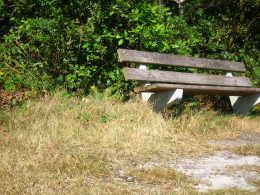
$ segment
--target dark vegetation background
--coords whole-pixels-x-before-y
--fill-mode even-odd
[[[0,74],[1,106],[20,103],[29,98],[41,93],[48,93],[59,88],[65,89],[70,93],[74,93],[79,96],[88,93],[94,85],[100,90],[110,90],[111,94],[121,99],[125,99],[128,91],[132,90],[133,84],[124,81],[121,69],[126,64],[118,63],[117,48],[125,48],[189,56],[236,61],[241,61],[245,63],[247,71],[244,75],[249,76],[254,87],[260,87],[260,68],[259,64],[260,58],[260,0],[188,0],[184,2],[185,14],[179,14],[178,3],[172,0],[145,0],[141,2],[136,0],[62,0],[1,0],[0,5]],[[191,69],[165,67],[169,69],[179,71],[202,72],[206,71]],[[219,74],[215,70],[210,74]]]

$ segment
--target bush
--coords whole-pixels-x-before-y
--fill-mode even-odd
[[[222,1],[190,0],[185,1],[186,9],[186,15],[177,15],[177,3],[166,3],[158,5],[158,1],[153,0],[139,1],[124,1],[120,0],[104,1],[80,0],[72,1],[45,0],[37,1],[5,0],[0,3],[0,22],[2,27],[0,31],[1,40],[0,49],[0,79],[1,89],[5,91],[14,91],[45,90],[50,91],[58,87],[66,88],[70,92],[82,91],[89,92],[91,86],[97,86],[101,89],[109,88],[112,93],[116,93],[121,99],[125,98],[124,94],[133,86],[125,82],[121,71],[123,64],[118,62],[117,49],[121,48],[134,49],[190,56],[239,61],[245,62],[247,69],[246,75],[250,77],[254,86],[260,86],[259,52],[259,31],[254,29],[259,24],[259,1],[243,1],[235,0],[231,2]],[[165,67],[169,70],[199,72],[194,69]],[[203,73],[206,70],[198,70]],[[237,10],[241,11],[238,15]]]

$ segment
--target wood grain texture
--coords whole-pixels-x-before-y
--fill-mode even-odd
[[[214,86],[210,86],[190,85],[172,84],[156,83],[154,84],[135,88],[134,91],[138,93],[141,92],[159,92],[171,90],[176,89],[183,89],[183,93],[185,94],[198,95],[212,95],[231,96],[243,96],[253,94],[260,93],[260,88],[254,88],[236,87],[232,87]]]
[[[238,62],[228,61],[210,59],[202,58],[198,58],[192,57],[182,56],[167,54],[151,52],[147,52],[134,50],[123,49],[119,49],[117,50],[118,52],[119,58],[121,62],[126,62],[144,64],[153,64],[162,65],[173,66],[182,67],[197,68],[204,69],[219,70],[233,72],[231,71],[238,72],[246,72],[245,66],[242,62]]]
[[[176,72],[164,71],[154,70],[150,70],[131,68],[123,68],[124,75],[126,80],[140,81],[156,83],[164,83],[185,84],[203,85],[220,86],[252,87],[251,83],[249,78],[245,77],[230,77],[226,76],[210,75],[206,75],[191,73]]]

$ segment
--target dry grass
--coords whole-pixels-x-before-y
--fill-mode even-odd
[[[252,132],[256,130],[260,133],[259,124],[260,118],[249,119],[231,115],[220,115],[214,112],[208,112],[184,113],[176,118],[155,113],[150,106],[143,102],[138,98],[133,98],[125,103],[118,103],[108,98],[92,98],[92,101],[86,102],[71,99],[65,100],[61,98],[59,93],[54,97],[29,104],[23,108],[16,108],[9,112],[2,112],[0,124],[0,194],[7,194],[133,194],[183,194],[196,193],[193,187],[193,180],[171,170],[159,169],[149,169],[145,170],[139,169],[137,165],[150,159],[177,160],[186,157],[191,158],[208,155],[221,148],[207,143],[207,139],[227,139],[236,137],[239,131]],[[250,148],[249,154],[259,155],[259,145],[252,149],[250,146],[230,148],[235,151],[239,151],[245,156]],[[123,170],[125,175],[131,175],[135,178],[135,182],[128,182],[117,174],[118,170]]]
[[[243,166],[232,167],[228,168],[233,171],[249,172],[255,172],[260,173],[260,166],[252,165],[251,166],[247,165],[248,166],[242,165]]]
[[[245,145],[239,146],[233,148],[233,149],[237,154],[246,156],[247,155],[251,155],[260,156],[260,144],[249,144]]]

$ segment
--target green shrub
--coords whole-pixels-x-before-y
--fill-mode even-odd
[[[124,99],[124,94],[132,88],[132,83],[125,82],[121,70],[124,64],[118,62],[117,49],[123,48],[166,53],[188,56],[202,57],[245,62],[247,69],[246,75],[250,77],[254,86],[260,86],[259,52],[259,28],[257,31],[260,16],[258,10],[260,5],[259,1],[242,1],[236,0],[229,2],[221,0],[216,1],[196,0],[185,0],[186,15],[176,15],[177,4],[168,2],[158,6],[158,1],[153,0],[139,1],[127,1],[117,0],[107,1],[103,0],[95,1],[91,0],[61,1],[56,0],[26,1],[17,0],[11,1],[5,0],[0,3],[0,21],[1,25],[0,32],[1,41],[0,48],[0,82],[2,90],[7,91],[45,90],[50,91],[60,86],[71,92],[83,90],[88,93],[91,86],[96,86],[100,89],[108,89],[119,98]],[[169,70],[196,72],[203,72],[206,70],[199,70],[182,68],[162,67]]]

